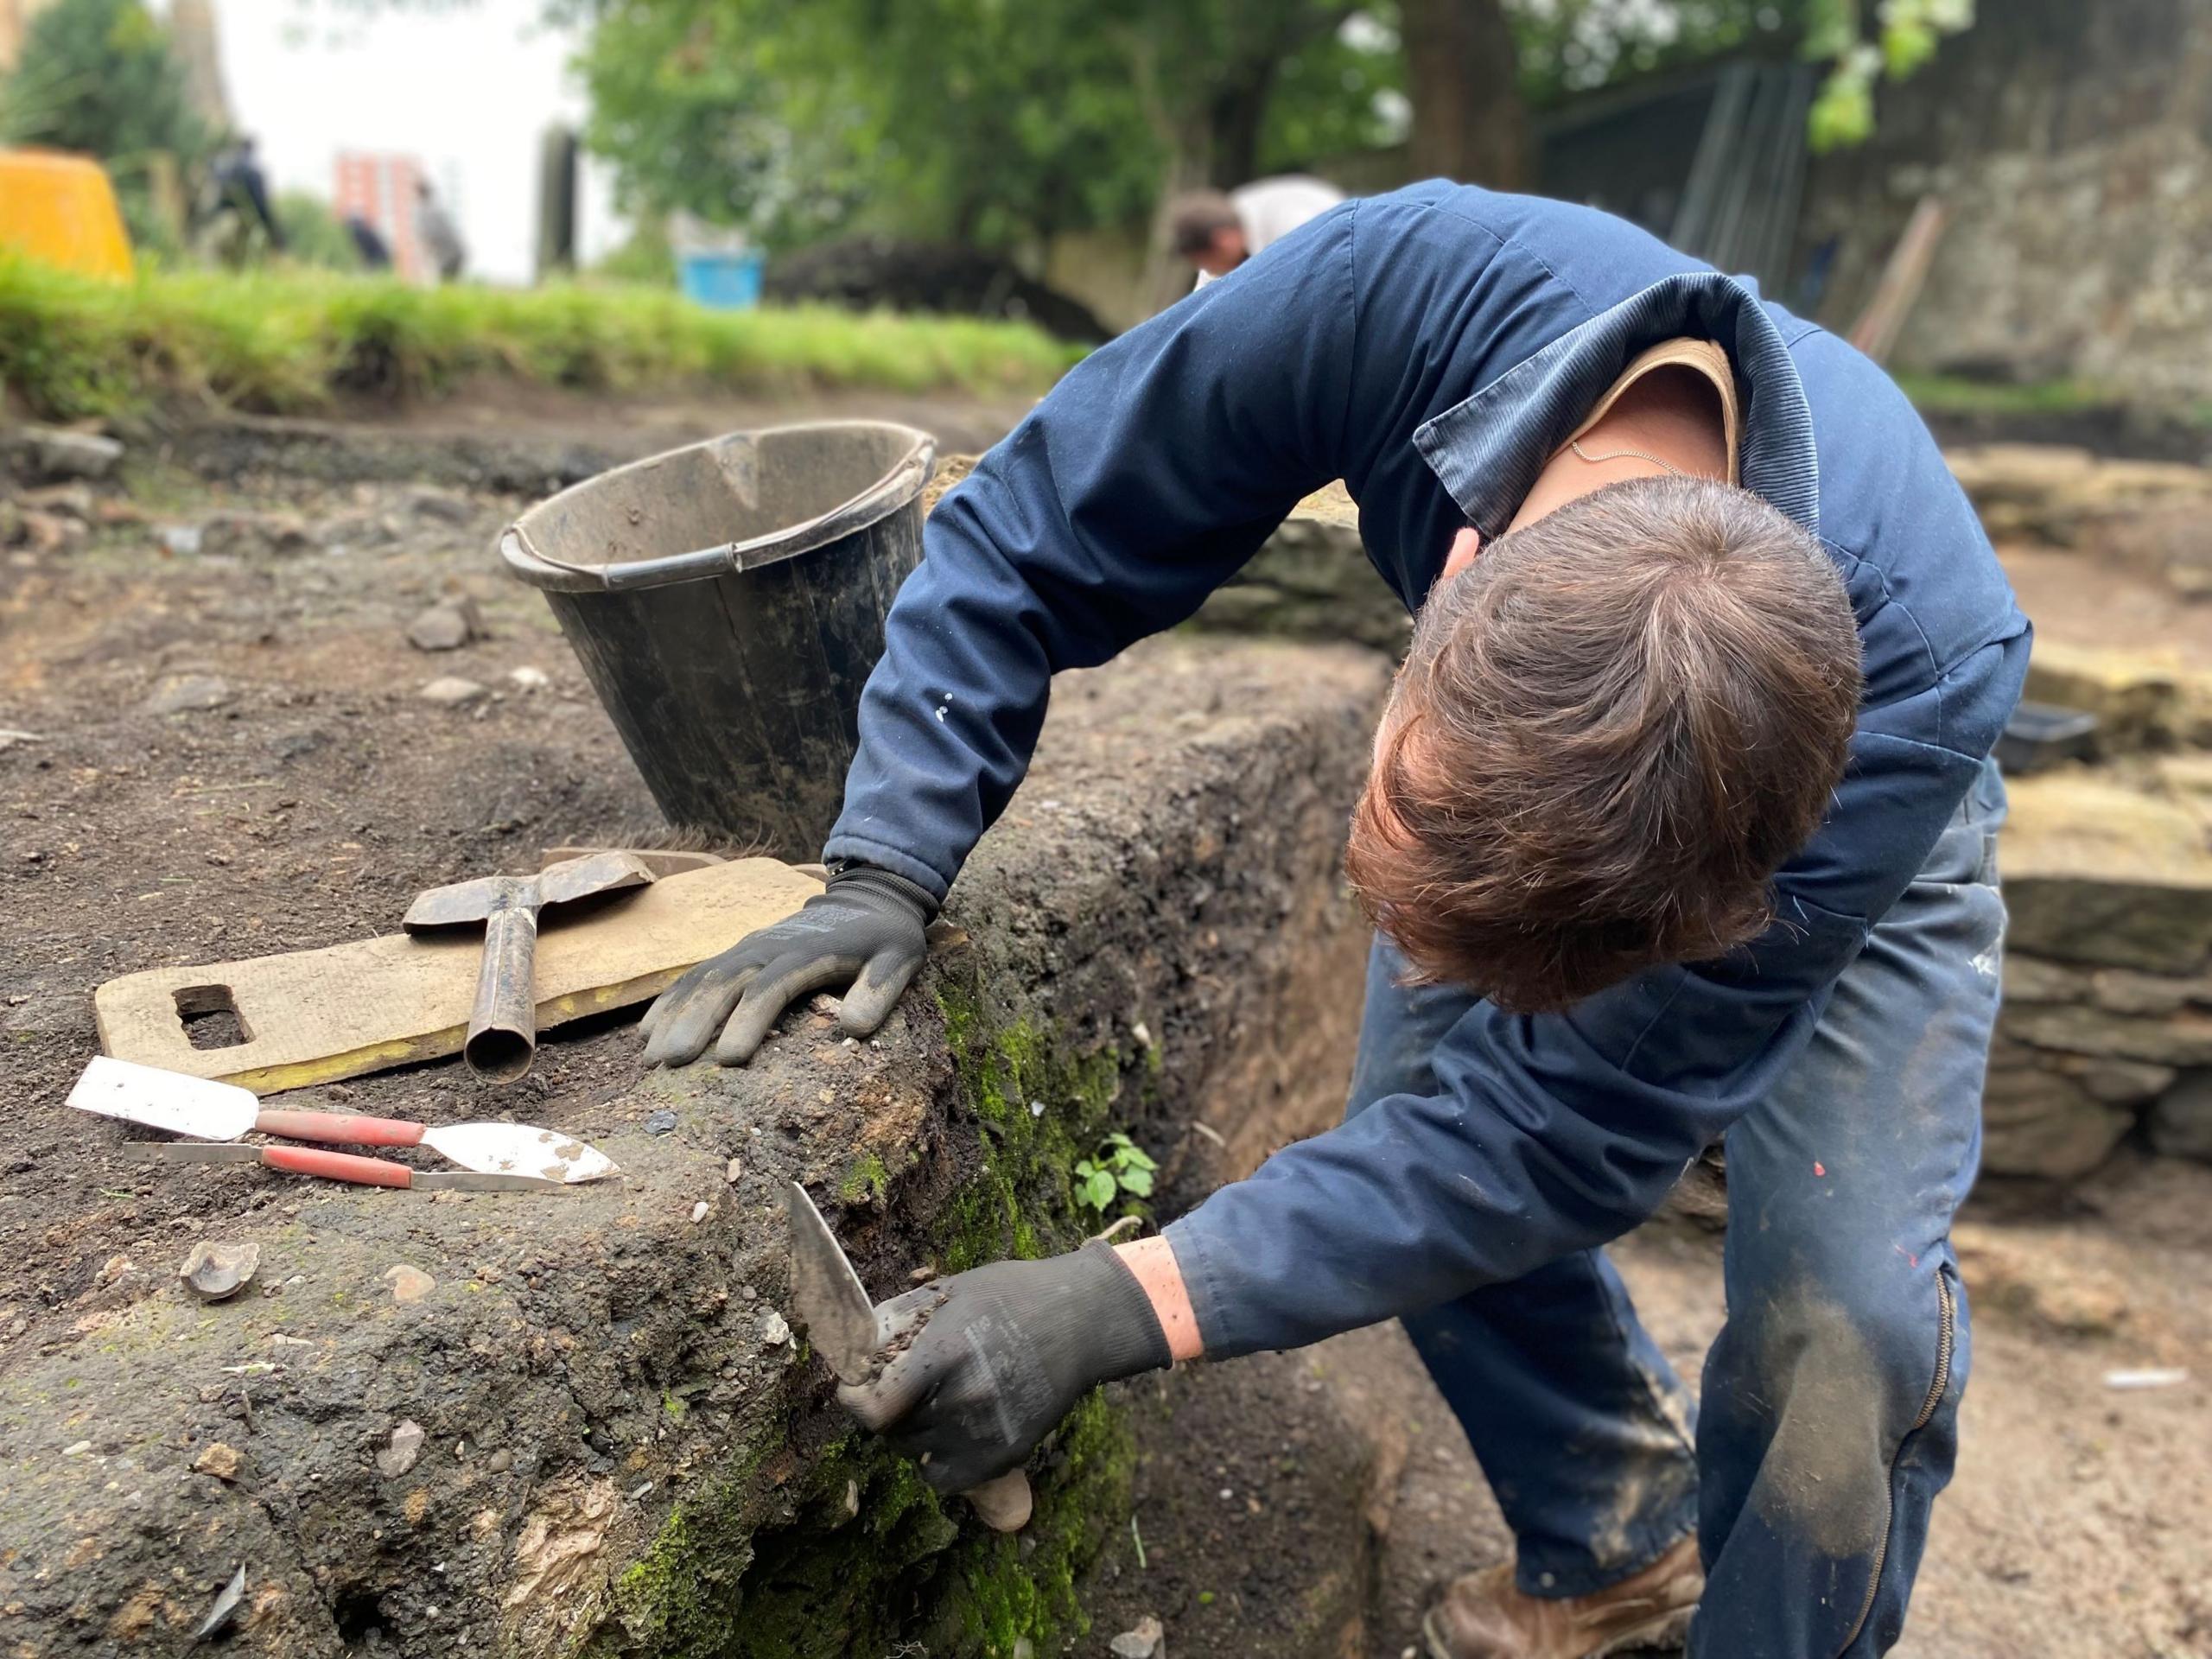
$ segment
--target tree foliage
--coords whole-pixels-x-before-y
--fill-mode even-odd
[[[1873,130],[1873,92],[1880,79],[1904,79],[1931,59],[1943,36],[1968,29],[1975,21],[1975,0],[1513,0],[1523,82],[1540,100],[1677,64],[1762,45],[1795,51],[1828,69],[1808,118],[1809,137],[1816,149],[1861,143]]]
[[[836,228],[877,229],[1009,247],[1061,230],[1140,217],[1172,185],[1241,181],[1259,167],[1376,141],[1378,96],[1390,79],[1379,54],[1346,43],[1337,31],[1353,7],[1325,0],[1128,0],[1111,10],[1066,0],[604,0],[581,63],[594,106],[587,142],[615,162],[626,202],[645,211],[686,210],[715,223],[743,225],[768,243],[798,241]]]

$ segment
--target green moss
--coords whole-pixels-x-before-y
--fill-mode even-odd
[[[1102,1393],[1093,1392],[1065,1420],[1039,1485],[1037,1511],[1021,1535],[1006,1535],[970,1530],[957,1553],[957,1589],[941,1605],[924,1646],[930,1651],[1009,1659],[1024,1637],[1041,1654],[1058,1650],[1066,1639],[1087,1633],[1090,1623],[1079,1603],[1077,1585],[1108,1540],[1126,1523],[1135,1461],[1134,1438],[1124,1416]]]
[[[837,1189],[840,1198],[847,1204],[880,1203],[885,1196],[888,1184],[888,1173],[880,1156],[871,1151],[858,1158],[842,1178]]]
[[[1126,1525],[1135,1450],[1123,1412],[1096,1392],[1079,1405],[1032,1465],[1037,1508],[1022,1534],[1006,1537],[984,1529],[963,1503],[944,1501],[877,1437],[851,1430],[801,1452],[804,1471],[780,1488],[760,1478],[766,1449],[798,1444],[772,1425],[758,1431],[757,1448],[686,1493],[649,1549],[612,1587],[612,1618],[587,1645],[592,1652],[647,1653],[658,1659],[805,1659],[891,1652],[912,1640],[938,1658],[1011,1659],[1020,1640],[1048,1655],[1086,1629],[1077,1586],[1102,1549]],[[976,1167],[938,1217],[931,1239],[943,1270],[1071,1248],[1084,1235],[1070,1177],[1073,1166],[1104,1134],[1122,1087],[1122,1058],[1114,1048],[1072,1055],[1049,1027],[1019,1017],[993,1020],[970,988],[939,991],[962,1098],[955,1128],[973,1135]],[[849,1168],[837,1190],[848,1203],[883,1197],[890,1179],[882,1160],[870,1154]]]

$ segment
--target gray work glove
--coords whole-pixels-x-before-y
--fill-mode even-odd
[[[753,1056],[776,1020],[793,1001],[817,990],[849,982],[839,1024],[847,1034],[867,1037],[880,1027],[924,961],[935,902],[923,888],[902,877],[872,867],[849,866],[831,875],[823,892],[810,899],[797,913],[747,936],[730,950],[691,968],[657,999],[644,1017],[646,1064],[685,1065],[697,1058],[721,1031],[714,1056],[720,1065],[744,1065]]]
[[[872,1382],[840,1387],[839,1401],[866,1427],[883,1433],[896,1449],[919,1460],[927,1484],[942,1493],[963,1492],[1018,1466],[1092,1386],[1170,1365],[1169,1345],[1147,1295],[1110,1245],[1096,1242],[1071,1253],[1039,1261],[1002,1261],[924,1286],[880,1306],[877,1315],[892,1357]]]

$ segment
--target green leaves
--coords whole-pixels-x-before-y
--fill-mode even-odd
[[[1106,1137],[1093,1157],[1078,1161],[1073,1171],[1078,1203],[1103,1213],[1122,1192],[1140,1200],[1151,1197],[1158,1164],[1126,1134],[1116,1132]]]

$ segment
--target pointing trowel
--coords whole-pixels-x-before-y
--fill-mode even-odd
[[[429,1126],[409,1120],[314,1110],[265,1109],[247,1089],[101,1056],[92,1058],[67,1097],[67,1104],[78,1109],[204,1141],[232,1142],[252,1132],[322,1144],[401,1147],[419,1145],[474,1173],[526,1176],[566,1184],[598,1179],[616,1172],[616,1166],[596,1148],[565,1135],[531,1125],[488,1122]]]
[[[841,1382],[850,1384],[868,1381],[887,1342],[877,1311],[835,1236],[801,1185],[793,1180],[785,1189],[791,1235],[793,1312]],[[1026,1471],[1017,1467],[963,1493],[988,1527],[1002,1532],[1018,1531],[1031,1517],[1033,1497]]]

